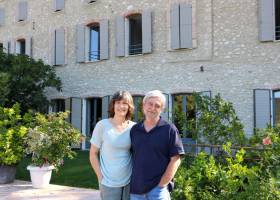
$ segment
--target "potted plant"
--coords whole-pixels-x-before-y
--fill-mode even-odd
[[[27,133],[27,128],[23,125],[22,118],[20,114],[20,108],[19,104],[15,104],[12,108],[8,108],[0,107],[0,184],[10,183],[14,181],[16,170],[16,165],[23,157],[25,152],[25,148],[24,139]]]
[[[72,125],[66,121],[68,114],[67,112],[61,112],[59,113],[52,113],[45,115],[38,113],[35,116],[32,128],[29,128],[26,140],[27,144],[27,148],[26,150],[28,154],[32,154],[31,163],[27,168],[30,172],[32,184],[34,188],[42,188],[48,186],[51,178],[51,173],[53,169],[58,170],[58,167],[61,166],[65,157],[72,158],[76,154],[71,148],[71,144],[80,142],[80,134],[78,130],[72,127]]]

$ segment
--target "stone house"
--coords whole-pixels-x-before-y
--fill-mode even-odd
[[[174,120],[173,111],[176,105],[182,112],[191,114],[195,112],[191,93],[196,92],[201,92],[205,95],[212,96],[218,93],[227,100],[233,103],[239,117],[245,125],[245,131],[248,136],[252,134],[255,127],[264,127],[267,123],[272,125],[280,122],[280,0],[145,0],[141,1],[133,0],[114,1],[109,0],[0,0],[0,44],[6,52],[26,54],[36,59],[42,59],[45,63],[56,66],[57,74],[61,77],[63,84],[63,92],[48,91],[48,96],[53,102],[50,111],[71,110],[71,123],[78,128],[86,135],[90,135],[93,128],[98,120],[107,116],[108,103],[111,95],[118,90],[128,90],[133,94],[136,108],[134,120],[141,120],[141,101],[144,94],[149,90],[158,89],[164,92],[168,101],[163,117],[170,120]],[[89,144],[83,143],[82,147],[87,148]]]

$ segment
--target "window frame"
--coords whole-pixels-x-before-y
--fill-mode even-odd
[[[88,38],[88,40],[86,40],[86,61],[89,62],[96,62],[101,60],[100,57],[100,47],[101,49],[100,42],[100,23],[98,22],[94,22],[86,25],[86,34]],[[92,41],[92,29],[98,27],[98,36],[97,59],[91,59]]]

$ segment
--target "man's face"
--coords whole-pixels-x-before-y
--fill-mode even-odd
[[[143,102],[143,111],[146,119],[158,119],[161,113],[163,106],[161,101],[160,98],[156,97],[150,97],[152,98],[148,98],[144,104]]]

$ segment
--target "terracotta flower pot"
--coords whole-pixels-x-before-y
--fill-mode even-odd
[[[30,172],[31,179],[32,185],[35,188],[44,188],[48,186],[50,182],[52,171],[54,168],[55,167],[51,165],[49,166],[41,166],[43,167],[33,166],[29,165],[27,168]]]

